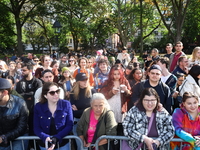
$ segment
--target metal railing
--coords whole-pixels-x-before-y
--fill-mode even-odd
[[[95,145],[95,150],[99,150],[99,146],[98,146],[100,141],[103,139],[107,139],[108,140],[108,144],[107,148],[108,146],[107,150],[109,150],[110,145],[110,141],[113,140],[120,140],[120,145],[119,143],[120,147],[120,150],[122,150],[122,140],[127,140],[125,141],[131,140],[127,137],[123,136],[110,136],[104,135],[100,137],[96,140]],[[182,142],[186,142],[179,138],[174,138],[169,142],[181,142],[181,144],[180,148],[182,148]]]
[[[26,150],[24,146],[24,141],[27,140],[33,140],[34,144],[34,150],[37,150],[36,144],[36,140],[40,140],[41,139],[37,136],[21,136],[15,139],[16,140],[21,140],[22,141],[22,145],[23,149],[21,150]],[[71,150],[71,147],[72,139],[79,140],[80,142],[80,147],[83,147],[83,142],[82,141],[78,136],[70,135],[71,136],[66,136],[62,139],[69,139],[69,146]],[[10,146],[11,150],[13,150],[12,143],[12,141],[10,141]],[[58,150],[59,150],[59,142],[58,144]]]
[[[120,150],[122,150],[122,141],[125,140],[127,141],[130,140],[128,137],[122,136],[112,136],[104,135],[100,137],[96,140],[95,144],[90,145],[96,148],[95,149],[95,150],[99,150],[99,146],[98,146],[100,141],[103,139],[107,139],[108,143],[108,147],[107,150],[109,150],[111,140],[119,140]],[[21,150],[26,150],[24,146],[24,141],[27,140],[33,140],[34,144],[34,150],[37,150],[36,144],[36,140],[40,140],[40,138],[36,136],[21,136],[15,139],[16,140],[21,140],[23,147],[23,149]],[[81,149],[80,150],[84,149],[82,140],[77,136],[73,135],[69,135],[71,136],[66,136],[62,139],[69,139],[69,146],[71,150],[72,144],[71,146],[72,142],[72,139],[79,140],[80,145]],[[179,142],[181,143],[180,148],[181,150],[182,148],[182,143],[186,141],[181,140],[183,139],[178,138],[174,138],[169,142]],[[12,142],[10,142],[10,144],[11,150],[13,150],[12,146]],[[87,149],[91,150],[91,146],[90,148]],[[59,150],[59,144],[58,146],[58,150]]]

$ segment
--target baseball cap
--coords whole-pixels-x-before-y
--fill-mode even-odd
[[[11,84],[7,79],[1,78],[0,79],[0,90],[10,89],[11,88]]]
[[[152,65],[149,70],[150,71],[154,69],[160,70],[162,73],[162,70],[160,66],[158,65]]]
[[[88,79],[87,75],[84,73],[78,73],[76,76],[76,81],[83,81]]]

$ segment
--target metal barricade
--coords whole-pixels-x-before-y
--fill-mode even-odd
[[[96,140],[95,145],[95,150],[99,150],[99,146],[98,146],[100,141],[103,139],[107,139],[108,141],[108,146],[107,150],[109,150],[110,145],[110,141],[113,140],[120,140],[120,150],[122,150],[122,140],[127,140],[125,141],[130,140],[132,140],[127,137],[123,136],[110,136],[104,135],[100,137]],[[182,139],[178,138],[174,138],[169,142],[181,142],[181,146],[180,146],[182,149],[182,142],[184,142]]]
[[[36,145],[36,140],[40,140],[41,139],[37,136],[21,136],[15,139],[16,140],[21,140],[23,149],[21,150],[25,150],[24,143],[25,140],[33,140],[34,142],[34,150],[37,150]],[[62,139],[69,139],[69,146],[71,150],[71,147],[72,139],[79,140],[80,141],[80,145],[81,149],[83,146],[83,142],[82,141],[78,136],[70,135],[71,136],[66,136]],[[11,150],[13,150],[12,143],[10,140],[10,144]],[[59,144],[58,146],[58,150],[59,150]]]

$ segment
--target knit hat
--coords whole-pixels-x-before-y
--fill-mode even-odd
[[[66,70],[69,71],[70,71],[68,67],[63,67],[62,69],[62,73],[66,71]]]

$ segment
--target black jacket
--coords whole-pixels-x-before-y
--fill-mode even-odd
[[[172,99],[170,89],[166,84],[161,81],[159,81],[158,85],[154,87],[151,86],[149,82],[149,80],[147,80],[142,82],[141,82],[135,85],[133,89],[132,90],[132,98],[131,96],[132,104],[133,104],[139,99],[141,95],[143,90],[145,89],[143,88],[154,88],[157,92],[160,98],[160,102],[167,111],[171,114],[172,112]]]
[[[17,83],[16,86],[16,90],[22,97],[23,95],[23,97],[26,102],[29,112],[32,112],[33,111],[34,103],[34,95],[36,90],[42,86],[42,82],[38,79],[35,77],[34,77],[30,80],[29,81],[24,78]]]
[[[27,131],[28,110],[24,100],[16,96],[12,95],[10,95],[10,98],[5,107],[0,107],[0,136],[5,135],[5,139],[3,143],[0,144],[0,146],[6,147],[11,143],[8,141],[11,141],[20,136],[24,135]]]

